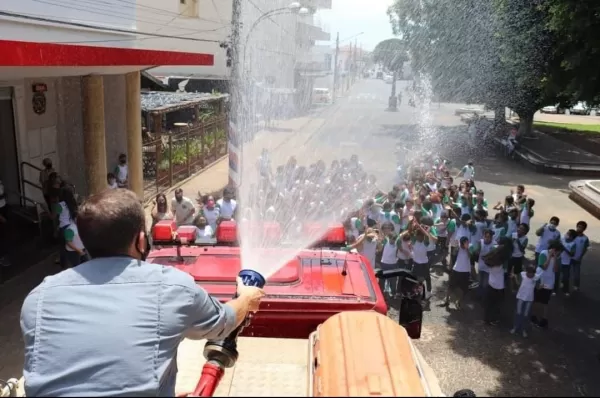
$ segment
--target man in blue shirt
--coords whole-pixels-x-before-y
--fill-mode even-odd
[[[22,307],[21,324],[25,347],[24,377],[26,396],[174,396],[177,369],[176,358],[178,345],[184,338],[199,339],[222,339],[235,329],[250,311],[256,311],[264,291],[238,283],[239,297],[223,304],[210,296],[187,274],[174,268],[145,262],[148,251],[144,211],[136,195],[125,189],[105,191],[91,197],[80,208],[77,223],[81,238],[92,260],[47,278],[27,296]]]

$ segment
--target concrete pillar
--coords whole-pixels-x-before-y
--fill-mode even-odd
[[[105,131],[104,100],[103,76],[94,75],[83,77],[82,85],[83,107],[83,124],[85,167],[85,171],[88,189],[88,194],[92,195],[100,192],[107,188],[107,173],[106,154]]]
[[[141,79],[140,72],[137,71],[126,74],[126,117],[127,123],[128,177],[129,189],[136,193],[141,200],[143,200],[144,194],[143,168],[142,161],[142,140],[141,109]]]

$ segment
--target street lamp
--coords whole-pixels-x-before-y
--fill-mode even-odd
[[[249,40],[253,32],[260,23],[271,16],[287,14],[291,13],[301,15],[309,14],[310,10],[302,5],[298,2],[292,2],[288,6],[268,11],[263,14],[256,19],[245,36],[242,60],[242,70],[239,71],[240,64],[238,54],[241,6],[241,0],[234,0],[234,17],[232,22],[234,29],[235,44],[231,44],[235,47],[234,51],[236,58],[232,68],[232,84],[235,95],[232,102],[232,108],[231,112],[237,122],[238,132],[237,136],[241,139],[240,135],[245,136],[240,141],[240,151],[239,176],[243,176],[242,164],[243,152],[243,144],[245,140],[247,132],[247,114],[249,111],[247,103],[239,92],[241,85],[244,81],[248,82],[248,68],[246,65],[247,52]],[[243,182],[241,178],[237,186],[240,188]]]

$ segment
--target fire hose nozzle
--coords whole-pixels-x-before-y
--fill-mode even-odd
[[[225,368],[230,368],[234,366],[238,358],[237,345],[237,339],[239,335],[250,322],[250,318],[248,316],[241,324],[222,341],[207,341],[203,353],[205,358],[209,361],[213,361],[221,364]],[[254,286],[262,289],[266,283],[266,279],[259,273],[253,270],[245,269],[240,271],[238,275],[245,286]],[[237,297],[237,292],[234,297]]]

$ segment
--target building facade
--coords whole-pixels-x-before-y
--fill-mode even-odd
[[[142,198],[143,192],[141,149],[140,72],[158,65],[188,66],[214,68],[214,53],[173,51],[173,41],[155,41],[163,38],[161,30],[169,25],[157,22],[152,29],[148,25],[157,13],[168,13],[134,1],[105,0],[101,2],[65,0],[59,2],[35,0],[3,0],[0,5],[0,90],[0,134],[3,144],[0,150],[0,176],[5,186],[9,203],[16,205],[27,201],[43,203],[44,199],[38,183],[39,169],[44,158],[51,158],[58,172],[75,184],[78,192],[85,195],[106,188],[106,172],[114,168],[119,153],[127,153],[129,160],[130,186]]]

